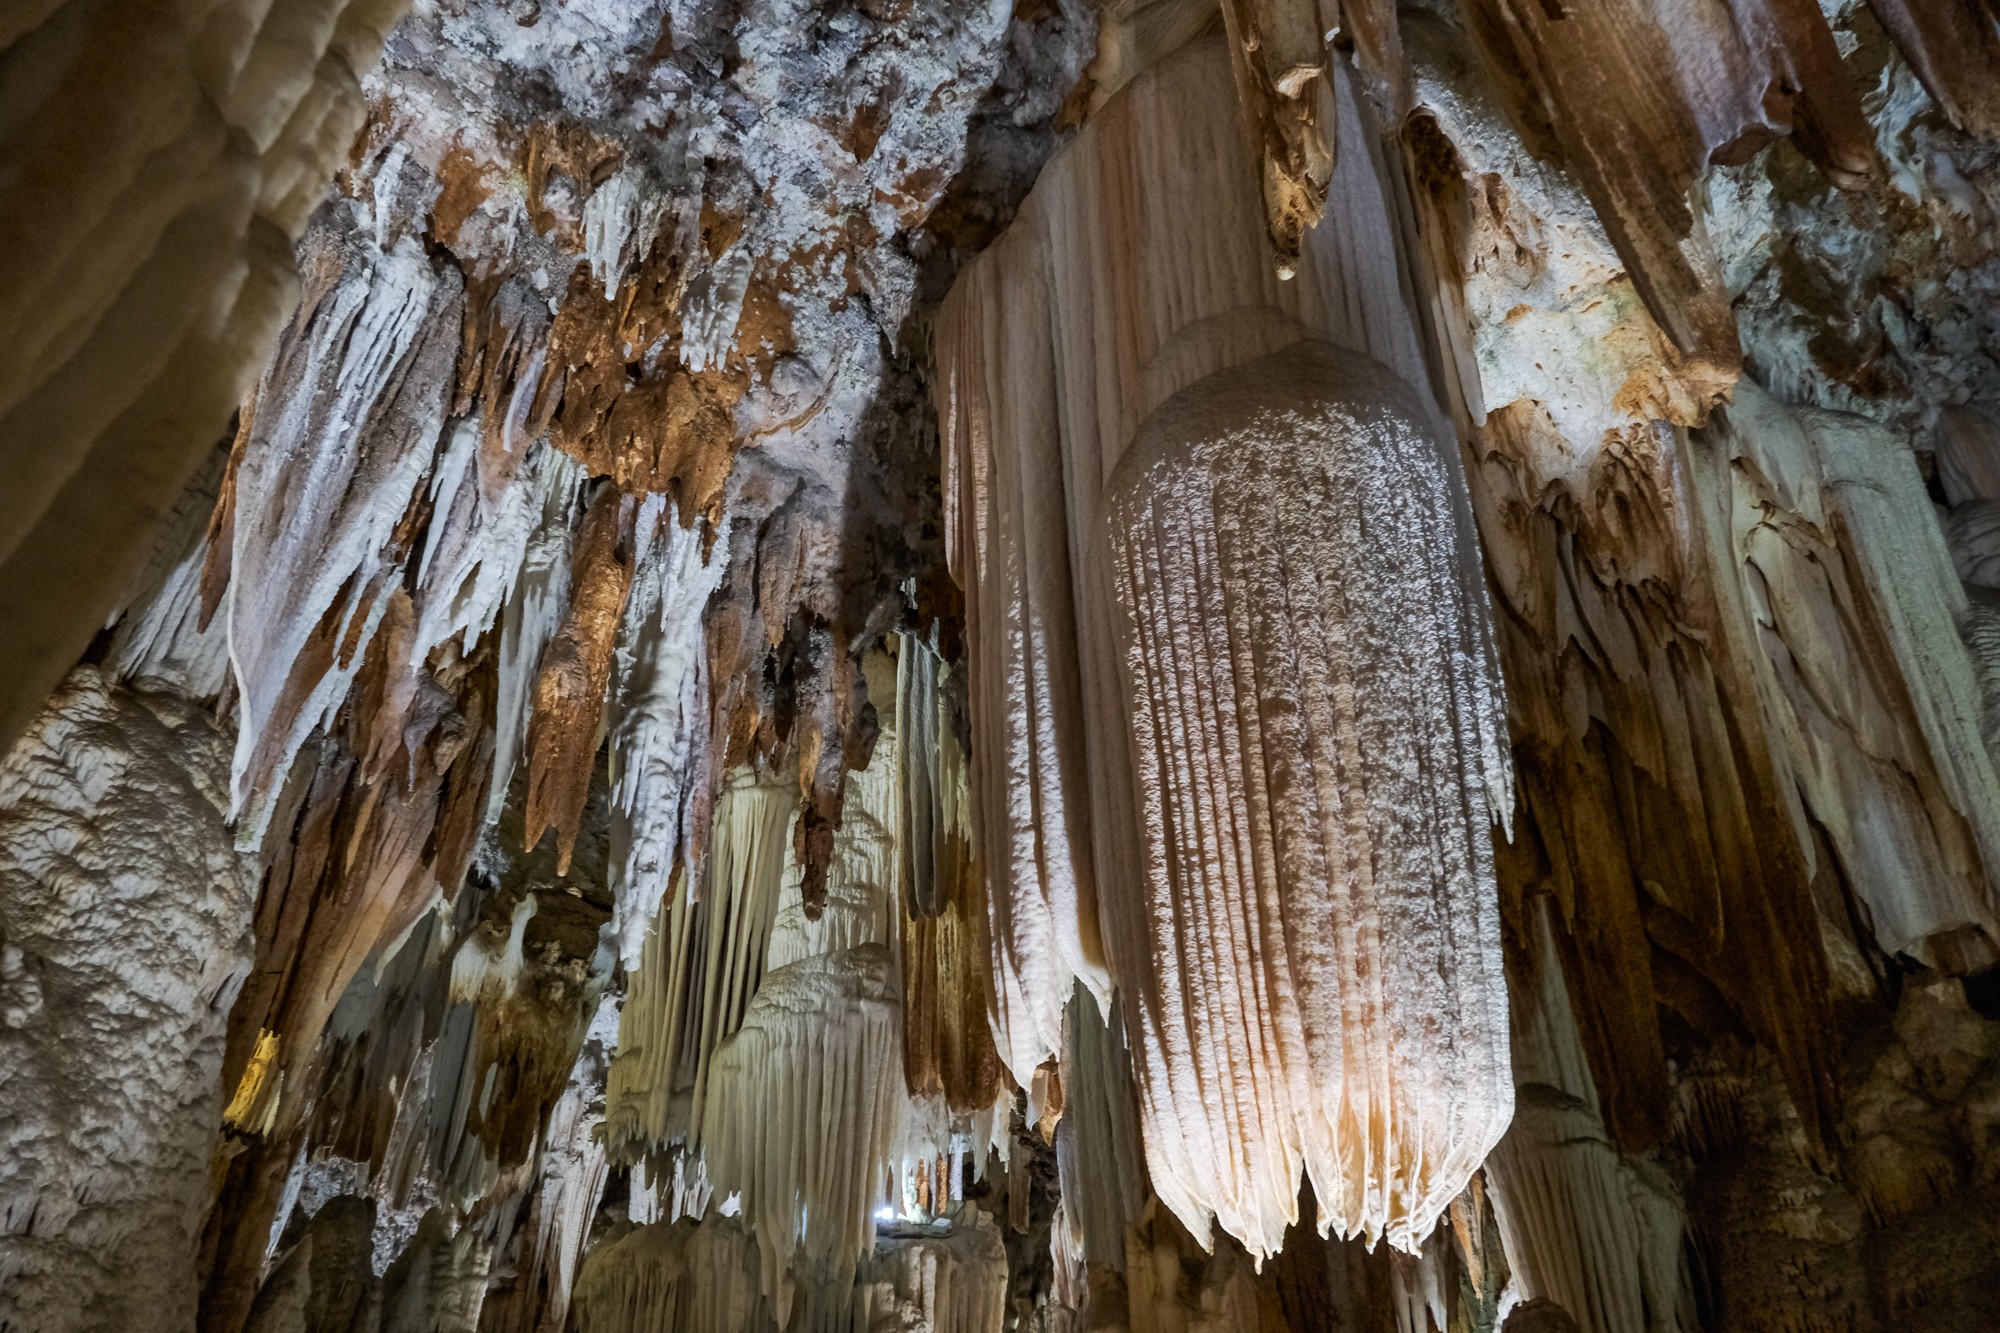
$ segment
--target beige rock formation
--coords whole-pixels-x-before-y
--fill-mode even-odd
[[[359,0],[27,0],[0,24],[0,611],[0,945],[0,1324],[30,1328],[1037,1333],[1459,1333],[1726,1329],[1944,1333],[1990,1323],[2000,1218],[2000,521],[2000,15],[1989,0],[745,0]]]
[[[12,741],[111,612],[146,556],[154,530],[251,385],[299,293],[290,250],[363,116],[361,83],[406,5],[399,0],[199,0],[158,6],[118,0],[30,0],[0,19],[0,79],[10,91],[0,119],[0,158],[9,184],[0,195],[0,330],[0,462],[10,479],[0,504],[0,606],[15,629],[0,656],[0,736]],[[75,548],[69,539],[85,531],[96,538]]]
[[[1338,206],[1309,238],[1295,281],[1280,284],[1243,237],[1257,200],[1238,127],[1196,113],[1219,95],[1224,52],[1201,40],[1128,84],[1045,171],[1013,229],[969,271],[943,313],[941,357],[956,568],[967,591],[977,810],[993,899],[1002,1052],[1019,1080],[1054,1049],[1071,976],[1094,982],[1098,941],[1128,1007],[1150,1174],[1164,1201],[1198,1237],[1214,1218],[1259,1257],[1278,1248],[1305,1171],[1321,1204],[1320,1225],[1415,1249],[1505,1126],[1512,1107],[1488,826],[1510,803],[1497,676],[1461,472],[1428,384],[1390,169],[1368,150],[1375,136],[1343,69],[1327,101],[1351,146],[1333,177]],[[1021,806],[1017,772],[1030,778],[1041,809]]]

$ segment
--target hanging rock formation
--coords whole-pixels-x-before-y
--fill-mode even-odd
[[[0,368],[0,438],[10,481],[0,511],[6,618],[17,626],[0,658],[0,737],[13,741],[110,612],[144,560],[154,530],[250,385],[298,294],[291,248],[364,114],[361,82],[406,5],[398,0],[283,0],[275,5],[212,0],[158,7],[103,0],[28,0],[0,20],[0,78],[10,90],[0,128],[8,184],[0,201],[1,310],[8,351]],[[80,531],[97,539],[63,554]]]
[[[1698,1329],[1927,1333],[1986,1326],[2000,1246],[2000,14],[1988,0],[746,0],[29,1],[0,29],[0,1185],[0,1328],[662,1333],[1690,1333]]]
[[[1057,1047],[1071,976],[1093,980],[1098,934],[1134,1027],[1148,1169],[1162,1199],[1198,1237],[1213,1216],[1258,1257],[1275,1250],[1293,1217],[1301,1167],[1311,1177],[1324,1225],[1415,1249],[1505,1126],[1512,1102],[1488,821],[1509,803],[1498,681],[1461,475],[1439,409],[1411,384],[1427,377],[1407,295],[1389,178],[1344,68],[1326,102],[1355,143],[1333,178],[1339,205],[1312,234],[1293,282],[1279,285],[1249,231],[1241,128],[1196,112],[1224,92],[1222,50],[1202,41],[1128,84],[1044,172],[1012,231],[962,279],[940,326],[955,565],[967,590],[975,778],[1002,975],[1001,1045],[1018,1080]],[[1029,770],[1046,814],[1019,804],[1007,770]],[[1159,165],[1132,182],[1122,164],[1152,159]]]

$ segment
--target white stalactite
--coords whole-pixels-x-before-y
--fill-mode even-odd
[[[429,468],[444,419],[447,368],[456,351],[456,331],[446,310],[457,290],[442,284],[420,244],[406,236],[388,253],[372,252],[364,241],[330,241],[320,262],[345,266],[316,304],[304,309],[258,391],[236,480],[231,567],[245,575],[232,579],[227,598],[230,653],[241,700],[231,810],[245,843],[255,846],[299,746],[346,698],[366,647],[386,611],[397,564],[388,556],[391,537]]]
[[[1147,1162],[1158,1196],[1200,1238],[1215,1219],[1258,1257],[1277,1250],[1308,1172],[1327,1227],[1414,1251],[1505,1127],[1513,1107],[1489,822],[1510,817],[1512,779],[1484,583],[1455,443],[1433,397],[1405,270],[1413,242],[1344,65],[1328,93],[1342,148],[1325,219],[1308,237],[1295,281],[1275,279],[1260,240],[1254,157],[1236,120],[1209,112],[1232,96],[1223,44],[1199,40],[1127,84],[1045,170],[1009,232],[962,275],[938,322],[952,563],[966,593],[979,845],[991,886],[999,1048],[1022,1082],[1057,1048],[1072,975],[1104,1001],[1098,930],[1131,1027]]]
[[[889,945],[894,938],[898,908],[897,877],[900,862],[899,819],[901,792],[898,760],[900,720],[895,710],[894,664],[878,653],[865,662],[871,698],[877,701],[880,728],[873,757],[866,769],[845,776],[841,820],[829,866],[825,901],[818,921],[806,918],[802,894],[802,868],[789,852],[776,920],[772,930],[767,966],[772,969],[813,956],[873,944]]]
[[[648,172],[629,164],[597,187],[583,207],[585,255],[597,280],[603,284],[606,300],[614,300],[628,270],[648,259],[672,198]]]
[[[891,1203],[883,1171],[900,1141],[906,1097],[902,1079],[900,990],[890,952],[878,944],[805,959],[767,974],[738,1031],[715,1052],[704,1135],[709,1170],[719,1196],[738,1194],[743,1218],[758,1242],[763,1288],[775,1301],[780,1325],[788,1324],[797,1285],[844,1292],[873,1243],[876,1210]]]
[[[727,564],[726,535],[704,559],[701,527],[682,527],[669,516],[667,525],[641,560],[625,622],[611,742],[614,770],[612,852],[615,938],[625,967],[638,967],[646,938],[677,866],[689,871],[679,855],[687,840],[684,825],[690,759],[704,710],[702,616]]]
[[[540,501],[539,518],[527,540],[507,604],[502,613],[498,658],[498,695],[495,714],[494,769],[486,820],[489,827],[498,820],[507,798],[513,773],[524,751],[530,718],[533,686],[543,652],[559,626],[569,603],[574,512],[588,476],[571,457],[549,448],[540,453],[534,484]]]

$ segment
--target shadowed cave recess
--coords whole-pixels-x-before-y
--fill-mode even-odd
[[[0,1332],[38,1333],[1952,1333],[1999,1328],[2000,1252],[2000,4],[1963,0],[21,0],[0,12],[0,1167]]]

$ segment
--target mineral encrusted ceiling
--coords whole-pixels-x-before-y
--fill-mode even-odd
[[[1992,0],[424,0],[26,0],[0,27],[0,938],[0,1330],[1389,1333],[1965,1330],[1988,1326],[2000,1254],[2000,16]]]

